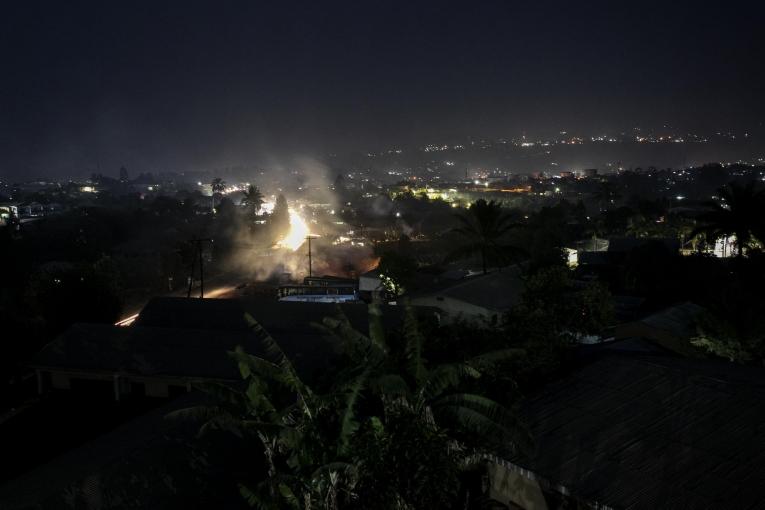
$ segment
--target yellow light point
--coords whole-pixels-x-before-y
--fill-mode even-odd
[[[309,228],[306,222],[299,213],[291,209],[289,211],[289,217],[290,229],[287,235],[279,242],[279,246],[291,249],[292,251],[296,251],[302,246],[310,232]]]

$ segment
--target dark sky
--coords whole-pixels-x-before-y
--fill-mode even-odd
[[[106,173],[124,163],[137,170],[178,170],[242,164],[261,164],[284,154],[375,149],[398,143],[426,143],[443,137],[545,135],[564,129],[584,133],[668,124],[685,130],[758,129],[765,113],[765,17],[760,2],[670,2],[548,3],[529,1],[439,3],[351,2],[164,2],[156,1],[18,2],[0,11],[0,176],[80,175],[100,165]]]

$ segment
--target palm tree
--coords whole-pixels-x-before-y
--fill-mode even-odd
[[[486,353],[462,362],[429,365],[424,355],[425,339],[420,330],[414,308],[404,303],[403,350],[398,352],[386,341],[381,310],[376,302],[369,305],[369,334],[365,335],[354,329],[341,310],[335,317],[325,317],[321,327],[342,343],[342,350],[352,358],[351,373],[363,375],[364,384],[380,397],[388,411],[404,408],[435,424],[448,429],[474,433],[485,440],[495,441],[514,450],[520,447],[524,439],[519,432],[519,424],[511,412],[492,400],[479,394],[459,391],[464,382],[480,379],[484,369],[499,362],[515,358],[524,353],[518,349],[503,349]]]
[[[396,349],[386,342],[379,307],[375,303],[369,307],[369,336],[354,329],[342,311],[317,325],[339,342],[352,362],[335,376],[331,391],[320,395],[301,380],[294,367],[268,333],[252,318],[246,315],[251,330],[263,344],[265,356],[257,357],[238,349],[230,355],[236,360],[245,383],[242,389],[219,384],[202,388],[215,397],[213,404],[176,411],[173,416],[203,420],[200,434],[210,429],[225,429],[258,442],[263,447],[266,473],[258,479],[240,484],[240,492],[251,505],[261,508],[330,509],[365,507],[388,508],[444,507],[423,502],[449,502],[459,482],[456,473],[465,465],[501,450],[494,447],[518,444],[517,423],[510,411],[477,393],[461,391],[462,381],[475,381],[488,363],[514,355],[513,351],[491,353],[464,363],[428,365],[423,354],[424,341],[412,309],[407,306],[404,324],[404,349]]]
[[[366,420],[376,432],[354,443],[356,450],[371,449],[372,463],[362,455],[358,463],[356,490],[367,506],[373,500],[378,508],[431,508],[451,506],[458,484],[457,473],[470,469],[483,459],[526,451],[529,443],[528,434],[511,411],[477,391],[467,390],[477,387],[484,370],[502,361],[513,359],[524,353],[518,349],[503,349],[482,354],[466,361],[432,364],[425,358],[425,338],[422,334],[413,308],[405,302],[402,339],[392,342],[386,340],[381,311],[376,302],[369,305],[369,333],[364,334],[354,328],[342,311],[323,320],[320,326],[340,343],[341,349],[351,360],[341,379],[357,381],[366,390],[362,398],[366,405],[377,402],[380,407],[379,414]],[[362,431],[370,428],[362,422],[358,425]]]
[[[317,503],[333,501],[324,508],[337,509],[341,487],[351,487],[357,467],[348,461],[350,436],[356,431],[355,406],[362,387],[358,379],[338,383],[334,391],[326,395],[320,395],[302,381],[294,367],[273,338],[248,314],[244,314],[250,329],[263,346],[265,355],[261,357],[253,356],[239,347],[229,354],[238,364],[245,386],[243,390],[220,383],[200,385],[202,390],[213,398],[213,403],[179,410],[169,414],[169,418],[201,421],[200,435],[214,429],[230,431],[239,437],[260,442],[266,462],[266,477],[253,481],[240,481],[240,492],[250,505],[260,508],[310,508],[324,506]],[[327,426],[327,422],[340,424],[334,428]],[[328,420],[327,415],[337,418]]]
[[[466,239],[467,243],[452,252],[449,259],[465,258],[477,254],[481,257],[483,273],[487,274],[487,264],[490,259],[502,262],[506,261],[509,255],[517,255],[520,250],[515,247],[501,243],[503,237],[512,229],[518,225],[503,210],[500,204],[494,201],[487,202],[483,199],[479,199],[468,208],[467,214],[458,214],[457,218],[462,225],[453,231]]]
[[[264,197],[257,186],[253,185],[249,185],[248,189],[244,193],[241,203],[248,211],[251,216],[255,216],[260,210],[264,202]]]
[[[290,225],[290,219],[288,202],[284,196],[285,195],[279,194],[276,199],[274,207],[269,220],[270,223],[273,227],[275,232],[280,236],[285,235]]]
[[[214,213],[215,199],[215,195],[222,193],[225,189],[225,182],[222,178],[216,177],[211,182],[211,208]]]
[[[737,250],[737,256],[743,256],[744,250],[756,242],[765,243],[765,197],[765,191],[756,189],[754,180],[743,186],[732,182],[718,191],[719,201],[710,201],[706,203],[707,211],[699,217],[700,225],[691,233],[691,237],[703,236],[708,242],[714,242],[718,239],[734,236]]]

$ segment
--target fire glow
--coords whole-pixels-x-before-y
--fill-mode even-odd
[[[297,250],[302,246],[310,232],[308,225],[302,216],[291,208],[289,211],[289,218],[290,228],[288,234],[277,244],[281,247],[287,248],[293,251]]]

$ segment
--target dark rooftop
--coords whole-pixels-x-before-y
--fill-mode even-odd
[[[490,310],[503,311],[507,310],[519,302],[525,286],[521,275],[522,269],[517,266],[511,266],[502,270],[493,272],[465,277],[457,280],[445,279],[429,288],[417,293],[412,297],[443,296],[462,301]]]
[[[235,380],[239,378],[236,364],[225,354],[240,345],[252,352],[258,352],[257,340],[247,332],[236,333],[223,331],[214,332],[190,329],[166,329],[137,326],[125,327],[95,324],[75,324],[40,351],[33,361],[34,366],[75,369],[102,372],[115,372],[162,376],[215,378]]]
[[[619,238],[613,238],[609,239],[608,252],[628,252],[634,249],[652,245],[660,246],[675,254],[680,248],[681,244],[678,239],[670,238],[639,238],[621,237]]]
[[[529,459],[516,462],[552,483],[561,485],[583,500],[623,509],[670,508],[748,509],[765,508],[765,426],[765,373],[762,369],[737,366],[727,363],[657,356],[616,356],[603,358],[575,371],[564,379],[547,387],[523,405],[522,413],[536,441],[536,452]]]
[[[696,333],[695,322],[696,318],[704,311],[704,308],[691,302],[687,302],[666,308],[641,320],[642,323],[652,328],[665,331],[679,338],[690,338]]]
[[[34,366],[155,375],[231,379],[239,379],[237,365],[225,354],[240,345],[253,354],[262,355],[262,345],[248,329],[244,312],[249,312],[279,344],[285,353],[305,376],[324,370],[331,361],[334,348],[316,324],[320,324],[324,317],[336,315],[338,305],[321,303],[283,302],[260,299],[198,299],[154,298],[142,311],[132,326],[125,327],[97,324],[76,324],[42,349],[33,361]],[[369,330],[367,305],[347,304],[339,307],[356,329],[365,333]],[[403,319],[403,308],[383,306],[383,320],[388,330],[397,327]],[[429,308],[418,308],[420,315],[430,314]]]
[[[136,326],[224,331],[247,331],[247,325],[244,315],[246,311],[256,320],[276,339],[280,341],[297,336],[305,336],[316,337],[319,331],[313,324],[322,322],[323,318],[335,315],[340,310],[346,315],[353,326],[360,331],[367,332],[369,328],[368,321],[368,306],[363,303],[346,303],[340,304],[308,302],[283,302],[258,297],[234,299],[194,299],[170,297],[153,298],[141,312],[135,322]],[[403,319],[403,307],[380,305],[385,326],[392,328],[397,327]],[[432,314],[434,310],[418,306],[418,314],[423,317]]]

